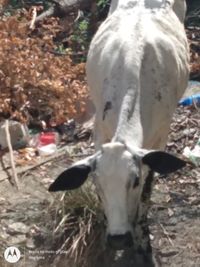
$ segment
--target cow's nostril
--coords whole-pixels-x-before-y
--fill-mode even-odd
[[[131,232],[127,232],[127,233],[120,235],[110,235],[110,233],[107,237],[107,242],[110,247],[116,250],[118,250],[133,246],[133,240]]]

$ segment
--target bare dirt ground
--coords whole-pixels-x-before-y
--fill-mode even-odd
[[[200,168],[198,167],[190,166],[181,171],[167,177],[159,177],[155,186],[152,199],[153,203],[152,209],[150,212],[151,230],[153,235],[152,239],[152,243],[155,249],[158,250],[158,259],[160,256],[162,266],[169,266],[173,267],[178,266],[191,266],[196,267],[200,266],[200,237],[199,233],[200,221],[199,217],[200,213]],[[167,147],[167,151],[175,152],[181,154],[185,146],[194,147],[199,137],[199,129],[200,115],[199,110],[186,108],[178,108],[174,116],[171,126],[171,130]]]

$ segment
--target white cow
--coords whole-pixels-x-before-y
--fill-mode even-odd
[[[173,172],[185,165],[183,161],[165,152],[159,151],[165,147],[171,119],[179,99],[187,87],[189,63],[189,57],[188,46],[183,24],[185,12],[185,1],[181,0],[151,0],[112,0],[108,17],[98,30],[91,43],[87,61],[87,79],[96,108],[95,137],[96,150],[95,154],[78,162],[62,173],[50,187],[50,191],[74,189],[82,185],[90,172],[95,174],[95,181],[107,219],[107,241],[110,246],[116,249],[132,246],[137,250],[145,252],[151,252],[146,219],[153,178],[153,172],[164,174]]]

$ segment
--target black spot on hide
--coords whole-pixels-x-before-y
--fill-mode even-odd
[[[133,187],[133,188],[137,188],[135,187],[139,186],[139,176],[136,176],[135,181]]]
[[[159,103],[162,99],[162,97],[161,92],[157,92],[156,96],[155,97],[157,101],[158,99]]]
[[[107,111],[111,109],[112,109],[112,102],[108,101],[107,101],[104,107],[103,114],[103,119],[104,121],[107,114]]]

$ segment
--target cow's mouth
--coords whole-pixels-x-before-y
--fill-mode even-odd
[[[131,232],[127,232],[127,233],[120,235],[110,235],[110,233],[107,237],[107,243],[109,247],[115,250],[121,250],[132,247],[133,245],[133,240]]]

